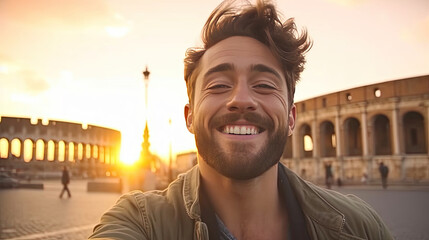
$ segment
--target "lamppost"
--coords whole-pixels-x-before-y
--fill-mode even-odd
[[[145,166],[149,168],[151,167],[151,163],[149,153],[149,145],[150,147],[149,138],[149,131],[147,122],[148,118],[147,116],[148,114],[148,89],[149,79],[150,71],[149,73],[148,68],[146,65],[146,68],[143,72],[145,87],[145,127],[143,137],[142,150],[140,158],[140,160],[143,166]],[[145,161],[149,161],[150,162],[145,162]]]
[[[145,87],[145,102],[146,118],[146,123],[147,121],[147,117],[148,101],[148,89],[149,79],[150,71],[149,73],[148,68],[146,65],[145,71],[143,71]]]

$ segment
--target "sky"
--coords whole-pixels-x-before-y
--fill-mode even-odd
[[[151,145],[150,150],[165,160],[169,157],[170,144],[174,154],[195,150],[194,138],[185,127],[183,108],[187,102],[186,87],[183,77],[183,59],[187,48],[201,46],[200,37],[201,30],[209,14],[222,1],[218,0],[159,0],[155,1],[141,0],[61,0],[0,0],[0,116],[26,117],[67,121],[95,125],[117,129],[122,133],[121,159],[125,161],[138,159],[145,121],[148,121]],[[299,30],[306,29],[314,45],[307,55],[307,62],[296,89],[295,102],[341,90],[386,81],[429,74],[429,0],[283,0],[275,2],[284,19],[293,17]],[[145,107],[145,86],[142,73],[147,65],[150,72],[148,88],[148,108]]]

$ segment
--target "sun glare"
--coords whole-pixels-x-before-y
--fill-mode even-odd
[[[138,160],[140,153],[140,144],[138,140],[134,139],[131,137],[123,137],[122,139],[120,156],[120,160],[123,164],[128,165],[132,165]]]
[[[120,26],[107,26],[106,25],[105,30],[109,35],[110,36],[116,38],[120,38],[124,36],[128,33],[130,29],[128,27]]]

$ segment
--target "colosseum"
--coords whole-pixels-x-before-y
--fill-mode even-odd
[[[64,165],[69,167],[75,176],[103,176],[116,173],[116,165],[119,161],[119,155],[121,140],[121,134],[119,131],[102,127],[62,121],[34,119],[14,117],[6,117],[2,116],[0,119],[0,169],[22,172],[45,176],[49,173],[58,173]]]
[[[325,166],[331,164],[335,179],[341,179],[343,183],[357,183],[364,180],[369,183],[380,182],[379,164],[383,162],[389,169],[389,182],[398,183],[429,183],[429,157],[428,153],[429,145],[429,75],[421,76],[373,84],[345,90],[297,102],[297,119],[294,133],[287,143],[282,160],[285,164],[308,180],[316,182],[323,182],[325,177]]]

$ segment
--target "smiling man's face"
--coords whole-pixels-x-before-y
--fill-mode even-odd
[[[267,47],[258,41],[250,37],[235,36],[226,39],[218,43],[206,51],[201,60],[195,87],[195,94],[192,105],[184,107],[188,130],[195,135],[200,161],[204,161],[211,167],[224,176],[234,179],[250,179],[259,176],[279,161],[286,143],[287,136],[293,132],[295,117],[295,105],[289,107],[285,77],[280,64]]]

